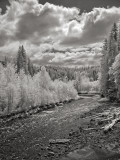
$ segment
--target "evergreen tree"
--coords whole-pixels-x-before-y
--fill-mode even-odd
[[[100,87],[101,97],[104,97],[108,95],[108,81],[109,77],[108,73],[109,69],[108,64],[108,43],[107,39],[105,39],[102,51],[101,67],[101,71],[100,82]]]
[[[109,57],[108,62],[109,67],[111,67],[115,59],[115,58],[118,53],[117,41],[118,37],[118,29],[116,24],[115,22],[110,33],[110,35],[108,41],[108,53]]]
[[[34,68],[32,63],[29,57],[28,60],[28,71],[31,76],[35,75],[34,74]]]
[[[21,72],[20,71],[20,70],[24,70],[25,74],[30,74],[32,77],[34,74],[34,68],[32,63],[30,59],[26,54],[26,52],[23,46],[20,46],[19,49],[17,57],[17,73]]]
[[[118,51],[120,51],[120,23],[119,21],[118,28]]]
[[[111,32],[113,35],[114,40],[117,41],[118,35],[118,28],[116,23],[114,23],[112,28],[112,32]]]
[[[17,59],[17,73],[19,73],[21,69],[24,70],[25,74],[28,74],[28,60],[25,50],[23,46],[20,46],[19,49]]]
[[[117,90],[115,80],[113,73],[112,68],[110,68],[109,73],[108,87],[108,97],[110,101],[115,101],[117,98]]]
[[[6,67],[8,63],[8,59],[5,55],[4,66]]]
[[[113,62],[114,64],[115,58],[118,54],[118,42],[117,44],[118,40],[118,30],[117,25],[115,22],[114,24],[111,31],[109,38],[108,49],[108,58],[109,56],[108,63],[110,72],[109,73],[108,89],[108,96],[110,100],[115,100],[116,98],[117,93],[115,81],[114,76],[112,71],[111,73],[111,69]]]

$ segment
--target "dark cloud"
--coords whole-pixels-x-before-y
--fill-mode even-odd
[[[16,37],[21,40],[27,40],[33,38],[32,36],[35,36],[36,33],[36,38],[38,34],[40,36],[37,38],[41,39],[41,37],[45,37],[49,35],[51,31],[52,32],[53,32],[55,27],[59,26],[60,24],[59,25],[59,20],[55,18],[51,17],[53,16],[51,15],[46,12],[47,13],[45,13],[41,15],[37,16],[32,13],[27,13],[20,17],[20,19],[18,23],[17,24],[17,28],[18,32],[16,33]]]

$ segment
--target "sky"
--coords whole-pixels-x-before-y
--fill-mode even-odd
[[[114,22],[118,22],[120,18],[120,4],[119,0],[47,0],[49,1],[42,0],[36,1],[38,0],[0,0],[0,12],[1,10],[0,19],[0,57],[9,56],[14,57],[17,53],[20,45],[24,45],[26,52],[34,63],[42,65],[63,65],[67,66],[90,65],[98,65],[100,62],[102,43],[103,41],[108,35]]]

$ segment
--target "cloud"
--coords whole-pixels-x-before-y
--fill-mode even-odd
[[[56,6],[52,4],[48,3],[47,3],[43,5],[39,4],[37,0],[22,0],[16,1],[12,0],[10,1],[11,5],[7,10],[5,14],[0,16],[1,24],[0,30],[1,32],[0,36],[3,37],[2,43],[0,42],[1,45],[4,45],[6,43],[6,39],[10,40],[9,41],[13,40],[17,41],[28,41],[37,45],[41,45],[39,44],[46,42],[44,41],[50,42],[55,41],[59,39],[60,36],[64,34],[64,30],[62,30],[63,25],[68,22],[71,18],[75,18],[78,15],[79,11],[77,8],[67,8],[60,6]]]
[[[56,65],[60,64],[59,65],[71,66],[72,65],[98,65],[100,64],[100,60],[101,54],[100,52],[96,53],[93,49],[91,52],[87,51],[78,52],[74,53],[76,52],[71,52],[59,53],[59,51],[56,55],[56,53],[52,53],[48,55],[55,57],[51,59],[48,62],[48,64]]]
[[[3,15],[0,14],[0,54],[15,55],[18,50],[19,44],[23,44],[29,55],[33,61],[48,64],[64,64],[68,65],[75,64],[73,65],[79,64],[83,64],[86,62],[92,64],[94,60],[99,59],[92,55],[91,57],[89,53],[94,52],[99,55],[101,48],[101,41],[107,36],[114,21],[118,21],[120,14],[120,8],[114,7],[106,9],[104,8],[94,8],[91,12],[85,13],[80,13],[80,9],[76,8],[67,8],[62,6],[58,6],[48,3],[43,4],[45,5],[39,4],[37,0],[19,0],[17,1],[13,0],[9,0],[11,5],[7,9],[6,13]]]
[[[70,29],[67,36],[63,38],[63,40],[61,43],[61,44],[69,46],[70,45],[76,45],[74,46],[82,45],[86,45],[92,43],[103,41],[103,39],[107,36],[110,31],[111,27],[113,24],[113,23],[118,21],[120,17],[120,8],[114,7],[108,9],[102,8],[94,8],[93,11],[92,11],[88,13],[83,13],[80,18],[80,22],[74,22],[74,21],[68,26],[72,29]],[[73,28],[76,28],[76,33],[77,33],[74,37],[74,33],[73,35],[75,29]],[[71,28],[71,24],[73,24],[72,26]]]

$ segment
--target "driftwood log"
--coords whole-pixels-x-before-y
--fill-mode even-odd
[[[116,123],[120,121],[120,118],[115,118],[117,119],[113,119],[111,123],[106,125],[103,127],[104,131],[104,133],[106,133],[111,130]]]

